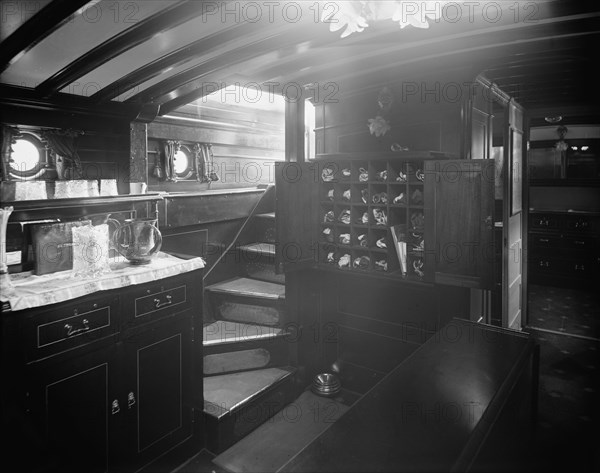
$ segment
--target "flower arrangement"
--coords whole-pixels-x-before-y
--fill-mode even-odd
[[[375,117],[368,120],[368,125],[370,133],[378,137],[385,135],[385,133],[391,129],[391,127],[388,121],[384,119],[380,114]]]
[[[323,9],[322,21],[330,24],[330,31],[335,32],[345,28],[341,35],[341,39],[355,32],[361,32],[369,26],[369,21],[388,19],[399,24],[401,29],[410,26],[418,28],[429,28],[429,20],[435,21],[441,19],[444,5],[452,2],[445,0],[437,0],[433,1],[425,0],[419,2],[402,0],[358,0],[348,1],[328,2],[331,6]]]
[[[377,102],[379,110],[378,114],[373,118],[368,119],[368,127],[371,135],[378,137],[385,135],[391,128],[390,122],[384,118],[384,114],[390,110],[393,102],[393,95],[388,87],[383,87],[379,93]]]

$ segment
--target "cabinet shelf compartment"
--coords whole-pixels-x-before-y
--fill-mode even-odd
[[[352,243],[353,247],[358,248],[365,248],[365,249],[369,248],[370,244],[369,232],[368,227],[363,227],[365,228],[359,227],[360,228],[354,227],[354,230],[352,234]]]
[[[407,163],[407,175],[409,184],[418,183],[423,183],[425,175],[424,172],[424,165],[423,161],[411,161]]]
[[[374,183],[380,183],[385,184],[388,180],[388,168],[387,161],[371,161],[369,164],[369,180]]]
[[[408,180],[408,162],[389,162],[388,167],[388,183],[401,184],[405,184]]]
[[[331,224],[320,224],[321,227],[319,235],[319,243],[329,243],[331,244],[335,242],[337,237],[336,233],[337,231],[335,226]]]
[[[356,183],[367,183],[369,180],[369,165],[367,161],[353,161],[351,164],[352,181]]]
[[[319,198],[322,203],[331,203],[335,202],[336,197],[335,193],[336,189],[336,185],[333,183],[326,183],[320,186],[319,192],[320,194]]]
[[[369,215],[370,219],[370,224],[376,228],[386,228],[389,222],[389,218],[387,206],[374,206],[370,207],[370,211]]]
[[[423,208],[424,202],[424,193],[422,185],[409,185],[409,204],[411,208]]]
[[[391,207],[390,209],[389,222],[388,220],[389,226],[400,225],[406,224],[406,208],[401,208]]]
[[[362,249],[358,250],[356,249],[351,252],[352,258],[352,269],[366,272],[371,270],[372,262],[371,253],[367,250]]]
[[[352,178],[350,166],[342,166],[340,163],[333,161],[322,163],[319,168],[320,172],[319,178],[321,183],[326,183],[330,184],[337,183],[349,183]]]
[[[389,184],[388,187],[389,205],[395,207],[406,207],[408,202],[406,184]]]
[[[370,205],[386,206],[389,201],[388,197],[387,184],[375,184],[371,183],[369,186],[369,197],[368,201]]]
[[[391,240],[389,237],[389,232],[388,228],[383,228],[379,229],[371,228],[369,234],[369,248],[376,250],[388,251],[391,246]],[[384,242],[386,247],[378,246],[378,242]]]
[[[353,184],[351,190],[351,202],[354,204],[362,205],[360,204],[368,205],[370,201],[370,195],[368,185],[369,184],[363,183],[359,184]]]
[[[355,227],[368,226],[371,219],[370,216],[369,207],[362,205],[356,205],[352,207],[351,218],[352,223]]]

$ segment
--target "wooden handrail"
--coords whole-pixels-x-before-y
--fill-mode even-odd
[[[210,267],[205,270],[204,274],[203,279],[206,279],[211,272],[236,243],[238,239],[246,227],[251,218],[255,215],[257,209],[263,200],[269,193],[273,191],[275,187],[274,184],[269,184],[265,186],[265,191],[262,195],[258,200],[236,233],[234,237],[230,243],[222,253],[219,256],[215,262]]]

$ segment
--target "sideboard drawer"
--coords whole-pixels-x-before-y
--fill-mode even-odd
[[[544,214],[531,214],[530,217],[530,224],[532,228],[543,229],[559,229],[561,225],[561,217],[556,215]]]
[[[554,248],[562,246],[564,244],[563,240],[560,235],[546,234],[537,234],[531,233],[531,244],[536,247],[543,248]]]
[[[148,295],[136,298],[135,303],[135,311],[134,315],[136,318],[146,316],[162,309],[168,309],[187,302],[187,288],[185,284],[181,285],[176,287],[154,292],[150,290],[145,291],[150,294]]]
[[[123,313],[124,325],[128,326],[146,323],[163,317],[189,309],[193,305],[192,294],[195,289],[192,285],[192,279],[186,275],[180,275],[173,277],[164,279],[159,282],[146,284],[129,290],[123,298],[124,309]]]
[[[26,320],[25,327],[27,338],[27,361],[33,361],[55,355],[71,349],[85,345],[118,332],[118,322],[117,318],[119,297],[105,297],[86,297],[74,302],[63,305],[53,310],[46,310],[35,313]]]

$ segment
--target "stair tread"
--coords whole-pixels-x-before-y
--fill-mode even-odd
[[[254,279],[240,277],[224,281],[211,285],[206,288],[207,291],[226,293],[245,296],[252,296],[273,299],[285,299],[285,285]]]
[[[346,405],[331,398],[322,398],[309,391],[306,391],[290,404],[293,408],[282,410],[245,437],[214,458],[212,462],[226,471],[237,473],[257,471],[279,471],[285,464],[338,419],[350,408]]]
[[[204,379],[204,396],[205,412],[216,417],[220,417],[228,413],[245,404],[266,390],[274,384],[293,374],[296,368],[291,367],[274,367],[208,377]]]
[[[203,346],[209,346],[271,338],[284,335],[285,333],[282,329],[277,327],[243,323],[222,320],[218,320],[210,324],[203,326]]]
[[[237,247],[241,250],[245,251],[259,254],[267,256],[275,256],[275,244],[266,242],[257,242],[249,244],[243,245]]]

